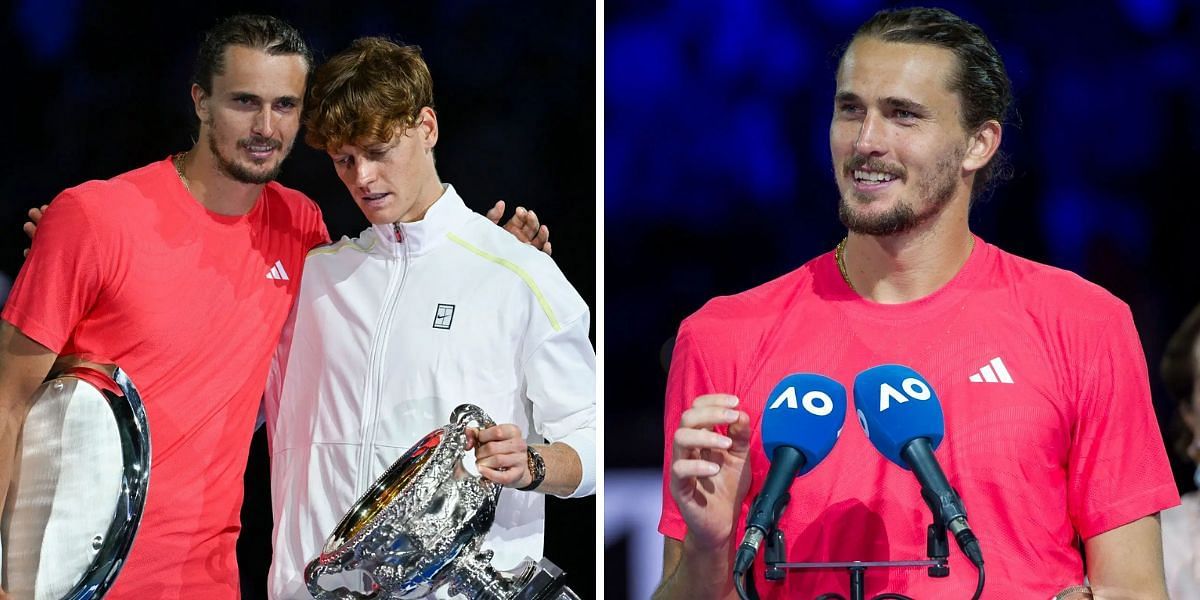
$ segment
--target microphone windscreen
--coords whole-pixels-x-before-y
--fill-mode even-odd
[[[845,388],[839,383],[822,375],[799,373],[789,375],[779,382],[768,398],[761,423],[761,432],[763,448],[767,457],[771,458],[776,447],[785,446],[796,448],[803,453],[806,462],[797,475],[802,475],[810,471],[830,453],[840,434],[845,418],[847,401]]]
[[[881,454],[901,467],[911,470],[900,454],[907,442],[923,437],[929,440],[932,448],[936,449],[944,436],[944,417],[938,398],[927,380],[913,369],[903,365],[887,364],[869,368],[858,374],[853,385],[854,401],[859,422],[870,441]]]

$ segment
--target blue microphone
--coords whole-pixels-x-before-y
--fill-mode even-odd
[[[942,410],[937,397],[928,381],[914,370],[905,365],[877,365],[860,373],[855,379],[853,390],[859,423],[875,448],[889,460],[915,474],[921,486],[923,496],[935,516],[954,536],[961,550],[978,567],[982,567],[983,560],[978,541],[968,525],[964,506],[956,491],[950,485],[933,452],[942,442],[945,428]]]
[[[789,375],[779,382],[768,398],[761,423],[761,435],[764,452],[772,462],[765,482],[754,502],[747,517],[747,528],[735,560],[734,574],[745,574],[757,553],[763,539],[778,521],[789,499],[788,490],[792,481],[798,476],[809,472],[830,453],[839,436],[846,414],[846,390],[840,383],[822,375],[800,373]]]

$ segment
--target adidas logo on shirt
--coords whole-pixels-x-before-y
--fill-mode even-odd
[[[979,372],[969,376],[970,382],[983,383],[996,383],[1013,384],[1014,382],[1009,372],[1000,357],[995,357],[986,365],[981,368]]]
[[[281,261],[277,260],[275,264],[266,274],[267,279],[288,281],[289,277],[284,268]]]

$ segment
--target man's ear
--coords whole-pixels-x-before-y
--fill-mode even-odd
[[[418,122],[419,135],[426,150],[431,150],[436,146],[439,131],[436,113],[431,107],[423,107],[419,113]]]
[[[996,120],[989,120],[982,125],[969,137],[966,154],[963,159],[962,170],[969,172],[975,172],[987,165],[998,150],[1002,139],[1002,126]]]
[[[194,106],[195,113],[199,119],[201,123],[208,122],[209,108],[208,104],[210,97],[199,84],[193,83],[190,91]]]

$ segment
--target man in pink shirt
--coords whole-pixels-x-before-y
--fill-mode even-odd
[[[714,299],[681,324],[672,360],[665,411],[664,507],[659,529],[665,535],[664,575],[656,596],[666,598],[733,598],[732,559],[749,508],[771,465],[757,441],[765,400],[777,382],[792,372],[821,373],[851,389],[856,373],[885,362],[909,365],[925,376],[941,398],[947,436],[935,455],[964,502],[986,558],[985,598],[1047,598],[1086,583],[1102,598],[1166,598],[1157,512],[1179,503],[1152,409],[1144,358],[1128,307],[1105,291],[1070,273],[1008,254],[971,234],[967,219],[973,195],[992,180],[1012,91],[1001,59],[981,29],[944,10],[915,8],[877,13],[856,32],[839,63],[829,143],[840,196],[839,216],[850,232],[840,245],[785,276],[740,294]],[[855,419],[852,399],[839,440],[827,458],[790,486],[791,499],[779,523],[787,562],[893,561],[925,559],[928,511],[914,475],[888,462],[873,448]],[[924,569],[875,569],[866,571],[867,594],[902,593],[916,598],[969,597],[976,586],[977,569],[952,545],[949,578],[930,578]],[[781,581],[767,581],[759,561],[752,570],[759,595],[775,598],[811,598],[826,593],[849,594],[849,578],[844,570],[791,571]]]
[[[61,356],[72,356],[99,365],[118,364],[137,385],[144,401],[152,444],[152,479],[136,541],[108,598],[237,598],[238,582],[235,554],[246,457],[272,353],[299,286],[301,265],[308,250],[329,240],[319,209],[312,199],[273,182],[297,135],[312,55],[297,30],[275,18],[238,16],[212,29],[201,45],[191,91],[200,137],[191,149],[105,181],[91,181],[62,192],[48,210],[2,315],[0,326],[0,396],[5,426],[0,439],[0,489],[8,490],[16,440],[33,392]],[[287,277],[267,277],[274,269]]]

